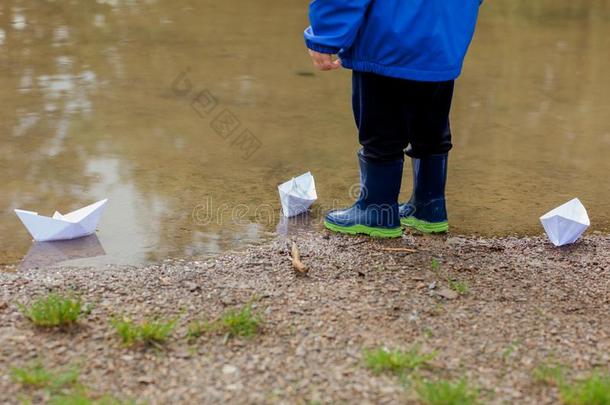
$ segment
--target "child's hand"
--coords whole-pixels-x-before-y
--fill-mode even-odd
[[[341,67],[341,61],[336,56],[328,54],[320,53],[315,51],[309,50],[310,56],[315,67],[319,70],[324,71],[335,70]]]

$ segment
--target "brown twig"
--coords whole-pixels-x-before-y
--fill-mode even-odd
[[[291,251],[292,264],[295,271],[300,275],[304,275],[308,273],[308,269],[302,262],[300,258],[300,253],[298,249],[297,245],[293,240],[292,244]]]
[[[388,248],[383,248],[380,250],[390,252],[411,253],[415,253],[419,251],[417,249],[405,248],[394,248],[386,247]]]

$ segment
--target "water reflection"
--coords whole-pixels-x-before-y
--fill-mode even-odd
[[[321,207],[350,202],[349,187],[357,181],[355,132],[349,105],[349,72],[313,75],[300,36],[306,21],[305,3],[294,1],[255,2],[244,0],[226,2],[182,0],[137,1],[101,0],[91,2],[4,0],[0,5],[0,85],[5,90],[0,93],[0,205],[0,263],[18,263],[30,246],[30,239],[11,210],[22,206],[42,213],[55,206],[66,212],[103,198],[111,198],[98,233],[107,254],[82,263],[142,263],[170,256],[192,256],[231,249],[268,239],[277,232],[289,234],[296,228],[272,215],[260,216],[261,207],[279,210],[276,185],[296,174],[314,170]],[[483,6],[480,26],[462,77],[459,81],[453,111],[455,142],[449,177],[449,208],[454,231],[493,234],[540,232],[537,216],[576,195],[588,206],[594,229],[609,230],[610,190],[598,184],[610,168],[606,158],[610,150],[609,98],[610,78],[605,72],[610,60],[610,6],[606,1],[495,0]],[[172,92],[172,81],[187,67],[195,90],[208,89],[220,108],[203,119],[186,100]],[[249,160],[232,138],[224,138],[210,123],[226,109],[262,143]],[[245,205],[245,218],[204,223],[193,222],[193,211],[210,197],[216,207]],[[305,228],[317,228],[321,213],[316,211]]]
[[[14,9],[15,14],[13,16],[12,24],[12,28],[16,30],[23,30],[25,29],[27,25],[25,16],[19,12],[19,9]]]
[[[18,267],[22,270],[32,269],[51,266],[71,260],[88,258],[92,258],[105,255],[105,251],[96,235],[91,235],[71,240],[47,242],[34,242]]]
[[[276,233],[279,235],[290,237],[298,236],[300,234],[310,232],[315,229],[319,222],[308,212],[290,218],[280,215],[276,229]]]

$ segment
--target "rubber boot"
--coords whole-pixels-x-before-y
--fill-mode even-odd
[[[409,199],[406,203],[399,204],[399,215],[401,219],[401,225],[402,223],[402,219],[412,215],[415,210],[413,203],[414,197],[414,190],[413,190]],[[417,163],[419,159],[411,158],[411,162],[413,175],[412,174],[413,181],[413,185],[415,182],[415,165],[420,163]]]
[[[360,194],[358,199],[352,207],[345,209],[332,211],[327,214],[324,223],[326,228],[336,232],[351,234],[364,234],[374,237],[384,237],[388,238],[401,237],[402,233],[397,201],[401,185],[403,165],[403,159],[383,163],[373,162],[363,156],[359,152],[360,174]]]
[[[406,203],[400,205],[399,209],[402,225],[413,228],[424,233],[444,233],[448,231],[448,223],[445,196],[445,191],[447,172],[448,154],[434,155],[419,159],[413,159],[413,193],[410,200]]]

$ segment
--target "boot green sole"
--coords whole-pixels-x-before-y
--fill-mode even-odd
[[[426,221],[420,220],[414,217],[408,217],[404,218],[401,218],[401,223],[403,226],[412,228],[417,230],[423,233],[429,234],[436,233],[444,233],[448,232],[449,227],[447,221],[441,222],[431,223]]]
[[[397,238],[402,236],[402,228],[387,229],[370,227],[363,225],[357,225],[346,227],[333,224],[325,220],[324,224],[326,228],[332,231],[342,233],[354,235],[359,234],[364,234],[372,237],[387,238]]]

